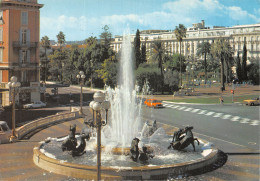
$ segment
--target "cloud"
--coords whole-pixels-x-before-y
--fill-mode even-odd
[[[237,6],[225,6],[217,0],[178,0],[166,2],[156,11],[137,14],[115,14],[107,16],[91,17],[86,16],[74,17],[76,16],[61,15],[57,17],[41,17],[41,31],[48,35],[51,39],[55,39],[59,31],[64,31],[67,40],[81,40],[93,35],[95,36],[99,36],[103,30],[104,25],[108,25],[113,35],[122,35],[124,30],[127,26],[133,31],[130,33],[135,33],[136,29],[164,29],[166,30],[173,29],[180,23],[188,27],[197,22],[203,19],[206,20],[206,23],[216,25],[215,23],[223,22],[225,25],[238,22],[248,24],[247,22],[251,22],[256,23],[260,21],[260,9],[255,9],[250,13]]]

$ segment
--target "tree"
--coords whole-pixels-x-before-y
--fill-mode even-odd
[[[204,54],[204,64],[205,80],[205,84],[207,81],[207,54],[211,53],[210,52],[210,46],[211,46],[209,42],[203,42],[199,44],[198,47],[197,51],[197,55],[201,55],[203,56]]]
[[[247,81],[248,80],[247,73],[247,63],[246,65],[247,59],[247,52],[246,43],[244,42],[243,50],[242,57],[242,73],[243,81]]]
[[[227,46],[227,51],[224,52],[224,58],[226,65],[226,83],[229,83],[232,77],[232,71],[231,69],[234,63],[234,60],[232,56],[232,49],[229,43]]]
[[[145,82],[148,82],[149,84],[149,91],[154,92],[154,91],[156,92],[160,90],[161,90],[161,88],[160,86],[162,81],[160,75],[160,69],[158,69],[158,65],[156,64],[151,64],[143,63],[142,65],[141,63],[135,73],[136,78],[138,85],[138,86],[142,88],[144,86]]]
[[[158,61],[158,66],[160,69],[161,75],[162,95],[163,93],[163,86],[164,84],[163,79],[164,81],[163,76],[163,57],[165,54],[165,48],[162,41],[154,41],[154,43],[152,45],[152,50],[153,58]]]
[[[97,72],[99,77],[102,79],[105,84],[111,87],[115,87],[117,84],[117,78],[118,64],[116,60],[115,61],[115,56],[114,56],[110,58],[105,60],[103,64],[101,69],[95,71]]]
[[[103,44],[104,46],[104,55],[105,59],[104,60],[110,57],[110,56],[112,52],[111,53],[110,43],[112,39],[112,35],[110,31],[109,32],[109,27],[110,26],[106,25],[101,29],[105,30],[101,33],[100,37],[102,46]]]
[[[179,90],[178,89],[179,79],[178,72],[177,70],[171,71],[173,70],[167,70],[165,74],[164,79],[165,84],[167,84],[172,92],[175,91]]]
[[[225,55],[229,54],[228,51],[230,51],[230,47],[228,42],[223,38],[220,38],[216,40],[211,46],[211,53],[212,55],[220,60],[221,72],[221,85],[222,90],[225,90],[224,77],[224,65]]]
[[[185,39],[186,35],[186,28],[183,24],[179,24],[178,28],[177,25],[174,31],[176,38],[179,42],[180,44],[180,55],[181,55],[181,51],[182,53],[181,48],[182,47],[181,44],[184,37]],[[182,87],[182,71],[180,73],[180,83]],[[183,66],[182,65],[182,59],[180,61],[180,63],[181,61],[180,66]],[[180,70],[182,70],[182,68],[183,67],[180,67]],[[180,56],[180,58],[183,58],[181,56]]]
[[[256,62],[251,64],[247,67],[248,72],[248,76],[249,80],[251,80],[254,85],[258,85],[260,84],[259,69],[260,68],[259,65],[259,61]]]
[[[239,55],[239,51],[237,51],[236,65],[236,69],[237,77],[239,81],[239,83],[242,79],[242,71],[240,59]]]
[[[55,81],[62,81],[63,69],[63,63],[67,61],[64,60],[67,60],[68,56],[68,51],[65,49],[61,49],[63,50],[55,50],[53,54],[51,55],[49,55],[50,62],[49,63],[49,70],[51,75],[51,79]]]
[[[140,34],[139,29],[137,29],[135,38],[134,39],[134,49],[135,65],[136,70],[141,62],[141,58],[140,45],[141,44],[140,39]]]
[[[58,43],[60,45],[60,49],[61,47],[65,42],[65,36],[63,32],[61,30],[56,37],[57,37]]]
[[[147,61],[146,58],[146,46],[144,43],[141,48],[141,63],[145,63]]]
[[[47,72],[47,49],[51,48],[50,47],[50,41],[48,37],[49,36],[46,36],[42,37],[41,41],[41,45],[45,50],[45,58],[44,65],[45,63],[44,78],[44,82],[46,82]]]

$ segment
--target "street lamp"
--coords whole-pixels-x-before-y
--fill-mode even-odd
[[[79,80],[81,88],[80,99],[80,114],[83,114],[82,106],[83,102],[82,88],[84,83],[84,80],[86,76],[85,76],[83,71],[80,71],[78,75],[76,76]]]
[[[11,78],[11,82],[8,82],[8,85],[11,92],[12,100],[12,134],[10,138],[10,142],[14,142],[16,136],[15,133],[15,97],[18,92],[18,88],[22,85],[21,84],[20,82],[17,82],[17,77],[13,76]]]
[[[108,110],[110,108],[110,104],[109,101],[105,101],[105,94],[101,92],[96,92],[93,97],[94,97],[94,101],[91,101],[90,104],[91,109],[92,107],[93,113],[93,123],[92,125],[97,128],[97,180],[101,180],[101,169],[100,171],[101,165],[101,126],[105,126],[107,124],[107,120]],[[103,122],[101,122],[101,110],[104,109],[106,114],[106,120]],[[94,125],[94,123],[94,112],[96,112],[96,120]]]
[[[191,66],[192,74],[192,91],[194,91],[194,73],[195,65],[193,65]]]
[[[186,68],[187,80],[186,78],[187,82],[187,88],[189,88],[189,75],[190,67],[191,66],[187,65]]]

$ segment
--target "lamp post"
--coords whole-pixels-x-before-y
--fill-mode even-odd
[[[22,85],[21,84],[20,82],[17,82],[17,77],[13,76],[11,78],[11,82],[8,82],[8,85],[11,92],[12,98],[12,134],[10,138],[10,142],[13,142],[14,141],[16,136],[15,133],[15,97],[18,92],[18,90],[17,92],[18,88]]]
[[[186,67],[187,81],[187,88],[189,88],[189,76],[190,66],[188,64]]]
[[[83,114],[82,106],[83,104],[83,100],[82,89],[84,82],[84,80],[86,76],[85,76],[83,71],[80,71],[78,75],[76,76],[79,80],[81,88],[80,99],[80,114]]]
[[[110,107],[110,103],[107,101],[105,101],[105,97],[104,93],[100,92],[96,92],[93,97],[94,97],[94,101],[91,101],[90,104],[91,109],[92,107],[93,113],[93,123],[94,121],[94,112],[96,112],[96,119],[95,124],[92,124],[93,126],[97,128],[97,180],[101,180],[101,142],[101,128],[102,124],[103,126],[107,124],[107,115],[108,110]],[[103,122],[101,122],[101,110],[104,109],[106,114],[106,120]]]
[[[194,73],[195,65],[193,65],[191,66],[192,74],[192,93],[194,90]]]

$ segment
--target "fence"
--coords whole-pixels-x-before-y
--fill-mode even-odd
[[[64,113],[56,115],[50,116],[43,118],[38,119],[24,125],[16,129],[16,133],[19,140],[20,139],[27,134],[32,131],[38,128],[61,121],[69,120],[77,117],[78,116],[77,112],[70,112],[68,113]]]

